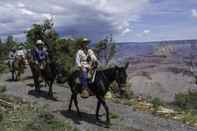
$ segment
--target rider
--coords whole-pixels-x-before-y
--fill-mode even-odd
[[[12,65],[16,57],[16,49],[14,48],[12,48],[9,53],[9,54],[8,58],[9,56],[8,64],[9,68],[12,69]]]
[[[81,97],[85,98],[89,97],[88,86],[88,72],[92,70],[94,67],[93,68],[93,63],[98,63],[98,60],[92,49],[89,49],[88,46],[89,42],[90,44],[90,40],[86,38],[83,38],[80,43],[80,48],[77,53],[76,56],[76,63],[77,65],[80,69],[82,73],[81,76],[81,82],[82,86]]]
[[[39,64],[40,65],[40,69],[41,69],[45,68],[43,67],[44,65],[42,64],[47,64],[44,62],[46,62],[48,55],[47,51],[44,47],[44,42],[41,40],[37,40],[36,45],[35,54],[34,58],[35,56],[36,64]]]
[[[25,53],[24,48],[21,44],[18,48],[18,50],[16,52],[16,56],[20,56],[24,58],[25,58]]]
[[[26,63],[25,60],[25,53],[26,55],[25,51],[24,46],[20,45],[18,48],[18,50],[16,52],[16,60],[17,58],[22,59],[22,60],[24,67]]]

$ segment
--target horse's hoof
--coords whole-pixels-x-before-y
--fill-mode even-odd
[[[105,128],[110,128],[111,124],[110,122],[106,122],[106,124]]]
[[[53,98],[53,95],[51,94],[49,94],[49,97]]]
[[[41,92],[40,89],[35,89],[35,93],[36,92],[40,93]]]
[[[53,98],[53,94],[52,93],[48,93],[48,96],[52,98]]]
[[[82,117],[81,113],[78,113],[79,118],[83,118]]]
[[[100,121],[100,118],[98,117],[95,118],[97,119],[95,120]]]

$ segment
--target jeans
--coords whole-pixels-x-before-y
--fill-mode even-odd
[[[81,79],[82,88],[87,88],[88,86],[88,69],[87,68],[83,68],[82,70]]]

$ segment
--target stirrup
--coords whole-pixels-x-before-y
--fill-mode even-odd
[[[87,89],[83,89],[80,95],[82,98],[88,98],[90,96],[88,90]]]

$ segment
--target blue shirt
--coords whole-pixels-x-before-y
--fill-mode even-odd
[[[41,49],[37,49],[35,50],[35,54],[36,60],[38,60],[39,62],[43,62],[42,61],[47,59],[47,52],[45,50]]]

